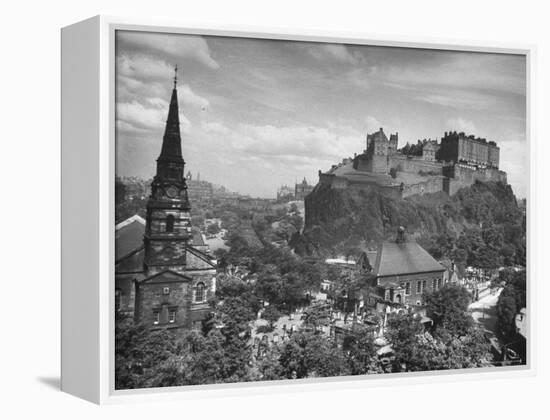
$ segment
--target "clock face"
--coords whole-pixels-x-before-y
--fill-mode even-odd
[[[166,191],[167,196],[170,198],[174,198],[178,196],[178,190],[174,186],[170,186]]]

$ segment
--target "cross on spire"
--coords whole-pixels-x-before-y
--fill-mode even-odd
[[[177,72],[178,68],[176,63],[174,70],[175,74],[174,75],[174,89],[176,89],[177,81]]]

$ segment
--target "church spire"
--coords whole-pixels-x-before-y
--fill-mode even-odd
[[[165,162],[183,163],[181,144],[178,100],[177,93],[177,66],[175,67],[174,86],[172,92],[168,115],[165,128],[161,153],[157,161],[158,163]]]

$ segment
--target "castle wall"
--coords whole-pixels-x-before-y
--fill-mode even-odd
[[[442,163],[434,161],[425,160],[421,158],[414,158],[408,157],[404,155],[397,154],[390,157],[390,167],[398,170],[403,172],[418,173],[422,172],[427,173],[432,173],[436,175],[442,175],[443,165]]]
[[[445,177],[441,176],[433,176],[428,179],[424,182],[404,186],[401,196],[406,197],[411,196],[417,194],[421,195],[429,193],[435,193],[444,191],[444,187]]]
[[[449,195],[453,195],[461,188],[472,186],[476,181],[485,182],[500,182],[507,183],[507,177],[505,172],[492,168],[478,169],[459,164],[445,168],[444,173],[449,179],[445,183],[445,190]]]
[[[372,164],[372,160],[369,156],[365,154],[361,154],[361,155],[356,156],[353,163],[353,168],[358,171],[365,172],[373,172]]]

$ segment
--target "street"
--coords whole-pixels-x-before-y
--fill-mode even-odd
[[[470,304],[468,308],[472,315],[473,319],[484,327],[484,329],[496,335],[496,305],[502,289],[498,289],[497,291],[477,301]]]

